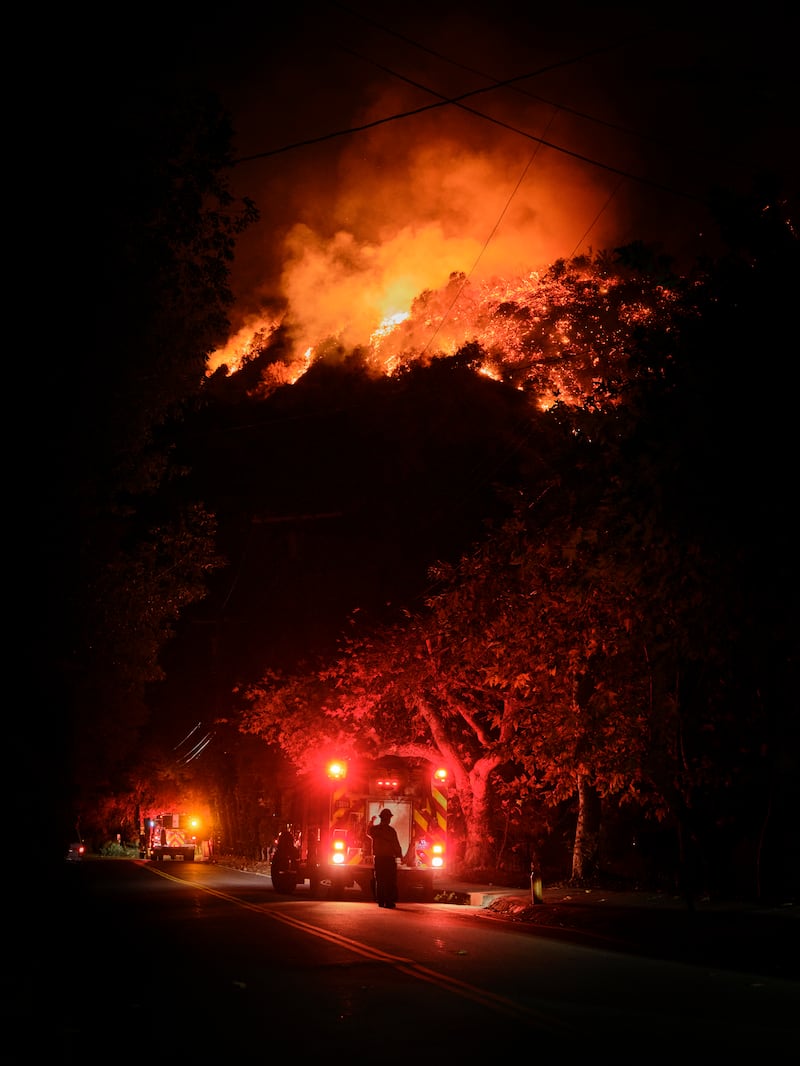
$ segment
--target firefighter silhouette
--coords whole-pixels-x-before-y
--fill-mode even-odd
[[[402,850],[397,833],[391,825],[392,811],[385,807],[380,813],[379,819],[373,818],[367,832],[373,843],[374,886],[378,907],[394,909],[398,896],[397,859],[402,859]]]

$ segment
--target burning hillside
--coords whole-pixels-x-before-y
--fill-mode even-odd
[[[670,297],[594,251],[623,247],[634,239],[669,249],[678,261],[693,262],[707,239],[699,219],[707,219],[701,201],[663,187],[667,161],[643,133],[659,112],[648,112],[648,125],[639,125],[633,95],[614,88],[616,37],[570,50],[534,35],[516,58],[513,40],[489,50],[485,33],[464,32],[463,51],[456,51],[452,19],[442,27],[441,48],[458,63],[429,48],[434,30],[426,17],[424,50],[378,31],[354,73],[354,93],[335,107],[329,92],[299,96],[294,121],[270,103],[269,88],[240,114],[241,159],[235,177],[265,212],[263,228],[238,249],[233,288],[241,317],[229,342],[209,359],[210,374],[225,366],[230,374],[258,362],[259,395],[297,380],[315,361],[340,359],[354,352],[376,374],[394,374],[415,361],[454,355],[469,344],[476,369],[534,394],[539,405],[580,402],[599,380],[617,376],[625,361],[629,331]],[[318,110],[323,99],[333,112],[322,120]]]
[[[606,256],[559,261],[543,272],[473,284],[461,273],[454,273],[440,289],[423,291],[404,306],[375,321],[373,329],[359,342],[347,344],[350,329],[345,315],[340,333],[319,338],[302,337],[289,309],[285,315],[253,320],[210,358],[210,373],[224,366],[230,375],[258,358],[261,372],[255,392],[263,397],[282,385],[294,383],[317,361],[338,361],[355,352],[376,375],[394,375],[416,362],[458,355],[477,371],[532,394],[538,406],[547,408],[557,401],[579,405],[604,382],[618,379],[624,370],[631,330],[658,318],[673,300],[671,290],[612,264]],[[279,334],[290,343],[273,344]]]

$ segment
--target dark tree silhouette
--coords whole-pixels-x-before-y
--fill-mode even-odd
[[[147,718],[146,686],[161,676],[158,656],[183,608],[203,595],[205,578],[217,565],[214,519],[196,499],[178,511],[161,491],[177,475],[162,428],[196,396],[202,386],[206,357],[227,335],[228,274],[237,235],[255,217],[251,203],[235,203],[227,188],[231,128],[216,102],[182,81],[178,70],[152,63],[139,51],[131,68],[120,59],[116,70],[101,63],[69,98],[75,151],[87,176],[81,199],[69,206],[84,227],[74,237],[87,251],[86,332],[71,356],[52,359],[44,386],[49,430],[36,454],[40,489],[39,558],[48,604],[37,620],[41,696],[46,718],[25,742],[25,772],[51,856],[76,835],[75,814],[98,792],[120,787]]]

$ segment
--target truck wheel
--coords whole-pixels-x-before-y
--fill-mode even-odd
[[[292,895],[295,893],[296,883],[296,878],[294,873],[290,871],[271,870],[271,878],[275,891],[281,894]]]

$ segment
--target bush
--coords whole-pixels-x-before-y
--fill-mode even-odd
[[[140,854],[138,845],[124,843],[124,845],[116,841],[108,841],[103,844],[99,850],[99,854],[104,857],[117,858],[138,858]]]

